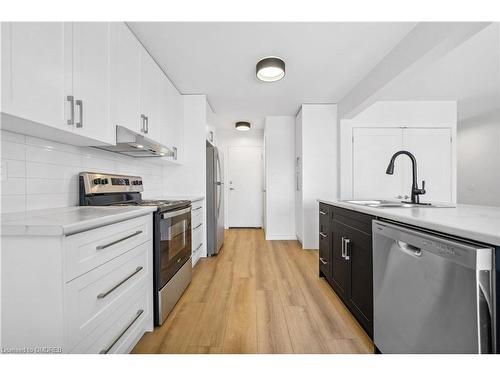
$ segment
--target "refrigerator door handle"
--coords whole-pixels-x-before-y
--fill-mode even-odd
[[[221,185],[223,185],[224,184],[220,181],[222,176],[221,169],[221,165],[219,155],[220,154],[216,153],[217,174],[217,180],[216,184],[218,192],[217,193],[217,219],[220,215],[220,211],[222,194],[222,190]]]

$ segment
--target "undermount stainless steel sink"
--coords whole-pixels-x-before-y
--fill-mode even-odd
[[[410,208],[421,207],[423,208],[427,207],[432,208],[451,208],[455,206],[447,204],[431,203],[417,204],[405,202],[398,201],[380,200],[344,200],[343,202],[359,205],[376,208]]]

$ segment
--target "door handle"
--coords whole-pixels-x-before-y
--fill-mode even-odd
[[[230,186],[230,190],[235,190],[235,188],[231,187]]]
[[[70,95],[71,96],[67,96],[67,101],[71,102],[70,103],[70,119],[67,120],[67,125],[74,125],[75,113],[75,111],[74,106],[75,108],[74,96]]]
[[[149,130],[149,121],[148,116],[145,116],[145,133],[148,134]]]
[[[327,213],[323,211],[320,210],[319,213],[322,215],[327,215]]]
[[[324,238],[325,238],[328,236],[322,232],[319,232],[320,236]]]
[[[319,257],[320,262],[324,265],[328,264],[327,263],[322,257]]]
[[[83,101],[81,100],[76,100],[76,106],[80,107],[79,108],[79,122],[76,123],[76,127],[78,128],[82,128],[83,126]]]
[[[344,241],[344,249],[345,247],[344,254],[345,254],[344,259],[346,260],[350,260],[350,255],[348,254],[350,242],[351,242],[349,238],[345,238]]]

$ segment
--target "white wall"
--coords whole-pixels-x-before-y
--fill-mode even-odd
[[[266,116],[265,121],[265,170],[266,192],[266,239],[273,240],[296,239],[295,230],[295,165],[294,161],[295,155],[295,116]]]
[[[500,110],[496,110],[485,114],[461,121],[459,125],[458,140],[458,202],[466,204],[472,204],[500,206]]]
[[[304,249],[319,249],[319,224],[318,220],[319,210],[318,198],[333,200],[337,198],[337,150],[335,146],[337,142],[337,104],[304,104],[301,111],[302,123],[301,129],[302,173],[302,244]]]
[[[498,138],[499,119],[496,114],[500,106],[500,23],[493,23],[475,33],[433,58],[426,59],[418,64],[418,69],[410,69],[400,74],[373,94],[370,100],[391,101],[438,101],[443,100],[456,101],[458,116],[457,132],[458,141],[457,157],[458,203],[489,205],[499,205],[498,197],[485,191],[500,191],[500,180],[493,178],[500,168],[500,158],[490,156],[498,154],[498,144],[493,140]],[[479,147],[475,142],[480,139],[486,141]],[[483,166],[480,174],[477,166]],[[344,99],[339,105],[344,107]],[[367,84],[370,79],[363,79]],[[364,87],[362,82],[358,87]]]
[[[228,165],[227,159],[228,151],[229,147],[240,146],[250,146],[263,147],[264,130],[259,129],[255,129],[245,132],[234,130],[217,129],[216,136],[216,146],[217,146],[221,157],[224,170],[224,223],[226,228],[228,228],[228,221],[227,223],[229,204],[228,200],[229,196]],[[262,173],[264,176],[264,168]]]
[[[139,175],[144,178],[144,197],[150,198],[163,194],[162,172],[162,166],[156,162],[126,156],[89,147],[79,147],[1,130],[1,213],[29,210],[60,207],[74,206],[79,204],[78,195],[78,174],[84,171]]]

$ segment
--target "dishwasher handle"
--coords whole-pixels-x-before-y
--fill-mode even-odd
[[[477,305],[478,339],[478,350],[479,354],[483,354],[494,353],[495,345],[493,337],[494,337],[492,289],[492,281],[491,272],[488,270],[479,270],[476,272],[477,284]]]

